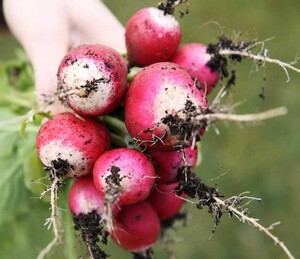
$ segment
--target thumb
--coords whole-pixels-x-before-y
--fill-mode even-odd
[[[17,0],[4,0],[4,11],[7,23],[14,35],[20,42],[28,56],[33,66],[35,77],[36,92],[38,97],[38,101],[40,101],[40,96],[52,94],[57,90],[56,75],[60,61],[68,50],[69,38],[69,27],[68,20],[66,16],[66,8],[65,1],[57,0],[42,0],[38,1],[34,0],[21,1]],[[57,105],[58,109],[53,107],[53,111],[57,112],[62,108]]]

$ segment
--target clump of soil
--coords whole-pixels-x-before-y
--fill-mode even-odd
[[[220,193],[216,187],[210,187],[205,184],[197,177],[195,173],[191,171],[191,166],[185,166],[178,169],[178,174],[177,176],[179,183],[177,188],[175,188],[176,193],[180,196],[180,195],[184,194],[193,199],[195,199],[196,207],[201,210],[203,207],[207,207],[210,214],[214,216],[215,227],[219,224],[222,214],[223,216],[222,208],[216,201],[214,198],[220,198],[225,197]]]
[[[115,204],[122,189],[121,184],[121,182],[126,176],[121,177],[119,173],[122,170],[118,167],[114,166],[112,166],[110,170],[111,174],[108,175],[105,179],[105,181],[107,185],[107,187],[105,191],[105,196],[104,203],[108,210],[111,210],[111,205],[112,207],[114,203]]]
[[[152,249],[150,248],[149,248],[143,252],[137,253],[132,253],[133,255],[133,259],[153,259],[153,254],[154,254]]]
[[[185,212],[179,212],[173,217],[169,219],[165,220],[161,222],[162,232],[162,236],[163,234],[163,232],[168,230],[169,229],[174,227],[175,223],[179,222],[183,222],[183,225],[186,226],[187,218],[187,213]]]
[[[84,214],[74,215],[73,218],[74,226],[75,230],[79,231],[83,241],[84,241],[88,249],[89,254],[92,258],[97,259],[104,259],[109,256],[98,246],[98,241],[106,245],[108,241],[108,237],[109,233],[106,231],[101,222],[101,216],[94,210],[88,214]]]
[[[159,3],[158,8],[159,9],[163,11],[164,11],[164,15],[173,15],[177,6],[181,4],[186,3],[189,1],[187,0],[167,0],[166,3]],[[189,13],[189,11],[188,6],[185,11],[179,11],[180,17],[181,18],[185,15]]]
[[[46,165],[45,170],[51,172],[50,177],[50,181],[51,179],[51,177],[63,178],[69,171],[70,170],[74,170],[74,167],[65,159],[58,158],[56,159],[51,161],[51,166],[47,166]]]
[[[225,50],[240,51],[242,52],[247,50],[248,52],[250,46],[253,45],[254,41],[240,41],[235,43],[230,39],[224,35],[219,37],[218,42],[209,44],[207,48],[207,53],[211,54],[212,58],[207,64],[211,69],[213,71],[218,71],[219,75],[220,75],[221,79],[228,78],[226,86],[229,88],[235,84],[236,74],[234,69],[229,72],[228,65],[228,59],[220,54],[220,50]],[[241,62],[243,58],[241,55],[229,55],[229,59],[232,63]]]
[[[179,149],[190,145],[190,140],[195,138],[195,141],[199,141],[201,137],[200,134],[200,129],[205,129],[206,125],[207,126],[204,120],[199,121],[194,119],[200,114],[196,106],[187,98],[184,109],[180,113],[182,114],[168,114],[161,119],[161,123],[165,124],[169,129],[169,134],[175,136],[179,136],[177,145]]]
[[[124,177],[121,177],[119,173],[122,170],[118,167],[114,166],[112,166],[110,172],[112,173],[105,178],[105,182],[109,185],[114,185],[120,187],[121,187],[121,182]]]
[[[93,91],[97,92],[99,88],[98,85],[98,84],[102,83],[106,84],[110,83],[111,79],[112,78],[106,79],[108,78],[98,78],[100,79],[96,79],[90,80],[92,81],[87,80],[85,85],[80,86],[84,91],[84,93],[79,97],[87,98],[92,91]]]
[[[52,184],[52,185],[49,189],[49,190],[53,189],[53,191],[57,192],[59,188],[65,184],[65,178],[68,172],[69,172],[75,169],[74,168],[66,159],[57,158],[57,159],[51,161],[51,165],[49,166],[45,166],[44,168],[47,173],[47,178]]]

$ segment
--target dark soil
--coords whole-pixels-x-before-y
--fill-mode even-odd
[[[120,176],[119,171],[121,171],[122,170],[118,167],[114,166],[112,166],[110,170],[111,174],[106,177],[105,180],[108,185],[112,185],[116,186],[121,187],[121,184],[120,184],[123,178],[123,177]]]
[[[144,251],[145,252],[137,253],[132,253],[133,255],[133,259],[153,259],[153,250],[150,248]]]
[[[186,226],[187,218],[187,213],[185,212],[179,212],[173,217],[169,219],[165,220],[161,222],[162,232],[163,232],[169,229],[174,227],[176,222],[183,222],[183,225]]]
[[[108,233],[102,225],[101,222],[101,218],[95,210],[87,214],[80,214],[76,216],[74,214],[73,218],[74,226],[75,230],[79,231],[83,241],[84,241],[87,246],[89,251],[89,255],[96,259],[103,259],[109,257],[98,245],[99,240],[102,244],[107,244],[108,240]]]
[[[48,174],[48,178],[50,182],[52,182],[56,179],[58,179],[57,186],[57,188],[62,187],[60,186],[64,185],[64,181],[65,177],[70,170],[74,170],[74,167],[65,159],[58,158],[56,159],[51,161],[51,166],[47,166],[44,168],[45,170]]]
[[[179,182],[178,187],[174,189],[180,197],[183,193],[189,197],[195,200],[196,206],[199,209],[203,209],[201,208],[207,207],[210,214],[214,216],[215,227],[219,224],[221,217],[223,214],[221,206],[217,204],[215,198],[220,198],[225,197],[220,193],[216,187],[210,187],[205,184],[197,177],[195,173],[191,171],[191,166],[186,166],[178,169],[178,175],[177,177]]]
[[[181,1],[175,0],[167,0],[166,3],[160,3],[158,7],[158,9],[162,10],[164,13],[164,15],[173,15],[177,6],[181,4],[186,3],[189,1],[187,0],[179,0]],[[187,14],[189,13],[189,11],[188,6],[185,11],[179,11],[180,15],[180,17],[182,17]]]
[[[226,86],[229,88],[235,84],[236,75],[235,70],[229,71],[228,66],[228,59],[220,54],[220,51],[223,50],[244,51],[249,49],[248,48],[255,42],[251,41],[240,41],[235,43],[224,35],[222,35],[219,39],[217,43],[212,44],[212,43],[208,45],[207,49],[207,53],[211,54],[212,58],[207,64],[211,69],[213,71],[218,71],[219,75],[220,75],[221,79],[228,78]],[[243,58],[239,55],[230,55],[228,58],[231,63],[241,62]]]
[[[92,81],[87,80],[85,85],[80,86],[83,90],[84,88],[85,94],[81,96],[79,96],[85,98],[89,96],[89,95],[92,91],[97,92],[99,87],[98,88],[98,84],[102,83],[106,84],[110,83],[111,79],[112,78],[106,79],[108,78],[97,78],[99,79],[90,80]]]
[[[168,114],[163,118],[161,119],[161,123],[165,124],[169,129],[171,135],[175,136],[179,136],[177,145],[179,149],[190,145],[191,138],[195,138],[198,142],[201,138],[199,129],[203,129],[207,126],[205,121],[197,121],[193,119],[198,115],[199,115],[199,111],[197,111],[196,107],[187,97],[184,110],[181,112],[185,115],[183,117],[178,115]]]

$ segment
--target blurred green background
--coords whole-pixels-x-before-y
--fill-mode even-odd
[[[218,137],[212,127],[202,140],[203,162],[197,173],[201,179],[211,185],[217,184],[221,192],[228,197],[249,190],[253,196],[262,198],[262,202],[249,205],[251,216],[259,218],[262,225],[268,226],[277,221],[282,221],[272,232],[289,247],[296,258],[300,258],[300,228],[299,223],[300,213],[299,196],[300,180],[300,119],[299,113],[300,101],[300,74],[290,71],[291,81],[287,83],[287,77],[280,67],[270,64],[264,69],[257,70],[249,60],[237,65],[237,82],[231,92],[235,102],[243,101],[242,105],[237,109],[237,113],[253,113],[280,106],[286,106],[289,112],[287,116],[273,119],[260,124],[238,125],[219,122],[216,125],[220,133]],[[216,41],[223,31],[229,37],[240,31],[242,39],[253,39],[264,40],[274,36],[274,39],[266,43],[270,56],[288,62],[293,61],[300,52],[300,0],[281,1],[277,0],[257,0],[249,1],[189,0],[190,14],[179,20],[183,33],[183,42],[201,42],[206,44]],[[187,204],[189,218],[186,228],[179,223],[173,248],[176,258],[196,259],[203,258],[287,258],[281,249],[268,237],[251,226],[239,222],[235,218],[229,219],[225,214],[216,232],[212,237],[213,221],[206,209],[198,210]],[[50,241],[51,233],[42,225],[49,214],[48,205],[33,197],[23,186],[22,191],[22,199],[18,204],[18,213],[9,219],[0,214],[0,258],[35,258],[38,251]],[[158,5],[156,1],[130,0],[125,1],[113,0],[104,1],[124,24],[133,13],[142,7]],[[64,243],[48,258],[76,258],[75,238],[71,228],[67,228]],[[15,56],[16,42],[9,34],[2,34],[0,38],[0,60],[10,60]],[[132,256],[113,245],[109,245],[107,251],[111,254],[111,258],[132,258]],[[157,245],[154,250],[156,258],[168,258],[161,245]],[[264,87],[265,101],[258,97]],[[61,196],[61,208],[66,208],[66,204]],[[65,220],[71,221],[66,211]],[[79,242],[76,247],[84,247]],[[17,162],[11,159],[12,166]],[[1,149],[7,148],[1,145]]]

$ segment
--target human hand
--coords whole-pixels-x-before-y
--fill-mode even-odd
[[[101,44],[109,46],[120,52],[125,52],[124,28],[121,24],[106,6],[99,0],[29,0],[25,1],[17,0],[4,0],[4,13],[8,24],[12,32],[19,41],[25,50],[32,64],[35,75],[35,85],[38,102],[40,96],[44,94],[49,95],[53,94],[57,88],[56,76],[58,67],[60,62],[70,48],[83,44]],[[46,108],[54,113],[58,113],[64,111],[64,107],[58,103]]]

